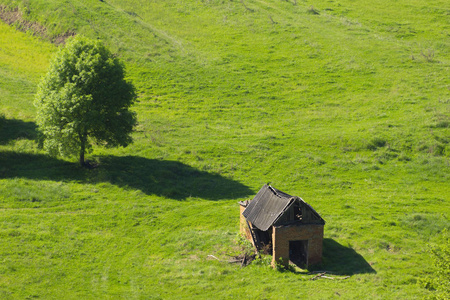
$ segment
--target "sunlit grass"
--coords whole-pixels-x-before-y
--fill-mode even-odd
[[[10,72],[34,81],[35,82],[47,69],[51,55],[55,52],[56,47],[46,42],[40,40],[31,36],[31,34],[23,34],[2,22],[0,22],[0,40],[2,41],[2,45],[0,48],[0,65],[3,72]]]
[[[0,87],[1,101],[0,112],[11,118],[18,118],[28,120],[34,120],[34,107],[31,103],[34,96],[36,84],[47,69],[51,56],[56,50],[55,46],[34,37],[30,34],[24,34],[5,24],[0,21],[0,39],[1,43],[0,50]]]
[[[55,35],[71,30],[102,40],[125,62],[128,76],[138,88],[139,100],[133,108],[140,118],[132,146],[110,150],[97,147],[87,157],[99,161],[99,168],[85,171],[69,159],[47,157],[37,146],[32,103],[36,85],[56,47],[28,34],[19,33],[0,23],[1,44],[0,49],[0,113],[7,115],[0,133],[0,258],[0,297],[7,298],[220,298],[288,299],[306,295],[312,299],[337,298],[408,299],[434,295],[420,285],[420,278],[432,275],[427,245],[440,243],[442,231],[449,226],[450,164],[449,111],[448,5],[445,0],[423,5],[422,1],[338,1],[189,1],[73,1],[68,5],[55,1],[4,1],[0,3],[31,9],[27,18],[45,24]],[[235,240],[238,229],[238,201],[251,197],[267,182],[310,203],[325,218],[325,262],[320,268],[352,276],[345,280],[310,280],[311,274],[273,271],[264,258],[245,268],[227,262],[230,256],[241,251]],[[361,260],[351,261],[355,252]]]

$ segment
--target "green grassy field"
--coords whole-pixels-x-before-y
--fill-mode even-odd
[[[429,248],[448,241],[450,202],[450,5],[447,1],[354,1],[208,0],[200,1],[84,0],[64,1],[46,0],[0,0],[2,12],[18,7],[22,18],[46,26],[47,40],[14,29],[24,25],[0,23],[0,127],[0,299],[171,299],[175,298],[264,299],[409,299],[433,297],[441,292],[425,288],[421,281],[435,275]],[[33,101],[37,85],[57,47],[48,41],[68,31],[100,39],[125,62],[128,77],[138,89],[139,99],[132,109],[137,112],[139,123],[133,136],[135,142],[127,148],[109,149],[95,148],[86,158],[99,162],[99,167],[89,171],[78,166],[75,159],[47,157],[38,146]],[[351,278],[309,280],[314,277],[305,270],[276,271],[269,267],[270,258],[265,257],[244,268],[226,261],[242,251],[238,237],[239,201],[252,198],[266,182],[287,193],[302,197],[325,218],[324,261],[315,268]]]

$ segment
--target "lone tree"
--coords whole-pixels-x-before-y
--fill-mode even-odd
[[[107,147],[126,146],[132,142],[131,133],[137,122],[135,113],[128,110],[136,98],[134,86],[124,79],[125,72],[123,65],[101,42],[78,36],[69,40],[64,48],[60,49],[52,61],[48,72],[39,84],[37,93],[35,97],[35,105],[37,109],[37,123],[44,139],[43,143],[44,149],[52,155],[73,156],[79,155],[79,161],[82,166],[88,166],[85,160],[85,153],[92,149],[92,142]]]

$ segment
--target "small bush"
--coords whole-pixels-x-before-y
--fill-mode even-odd
[[[431,247],[429,251],[432,255],[433,265],[435,269],[432,276],[428,278],[421,280],[422,286],[427,289],[436,292],[436,294],[432,296],[432,299],[450,299],[450,237],[449,233],[446,229],[443,233],[443,243],[437,246]]]
[[[379,151],[379,153],[377,156],[378,161],[381,163],[397,158],[399,156],[397,152],[387,148]]]
[[[443,232],[450,224],[449,220],[445,216],[441,216],[437,214],[412,214],[414,215],[409,215],[399,221],[401,225],[408,228],[413,231],[415,231],[419,234],[425,237],[430,237]]]
[[[401,161],[411,161],[411,157],[410,157],[405,153],[402,152],[398,157],[398,160]]]
[[[271,255],[260,255],[256,257],[256,258],[252,263],[252,264],[266,266],[271,267],[272,257]]]
[[[276,261],[276,270],[279,272],[295,272],[295,268],[291,265],[290,264],[286,265],[284,263],[282,258],[281,257],[277,263]]]
[[[319,11],[312,6],[311,6],[307,9],[307,13],[309,14],[318,15],[320,14]]]
[[[433,124],[429,127],[434,128],[449,128],[450,126],[450,116],[447,114],[438,113],[433,119]]]
[[[422,58],[423,56],[427,62],[432,62],[434,61],[435,53],[433,49],[429,49],[426,51],[421,51]]]
[[[384,147],[387,145],[387,141],[383,138],[379,137],[376,137],[367,143],[366,148],[369,150],[375,150],[378,148]]]

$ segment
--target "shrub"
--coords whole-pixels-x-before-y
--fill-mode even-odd
[[[370,140],[366,146],[367,149],[370,150],[375,150],[378,148],[384,147],[387,145],[387,141],[383,138],[379,137],[376,137],[371,140],[371,142]]]
[[[429,298],[434,299],[450,299],[450,236],[448,230],[443,231],[443,242],[439,245],[429,248],[432,255],[434,269],[435,269],[432,276],[421,281],[423,285],[426,289],[436,292]]]

